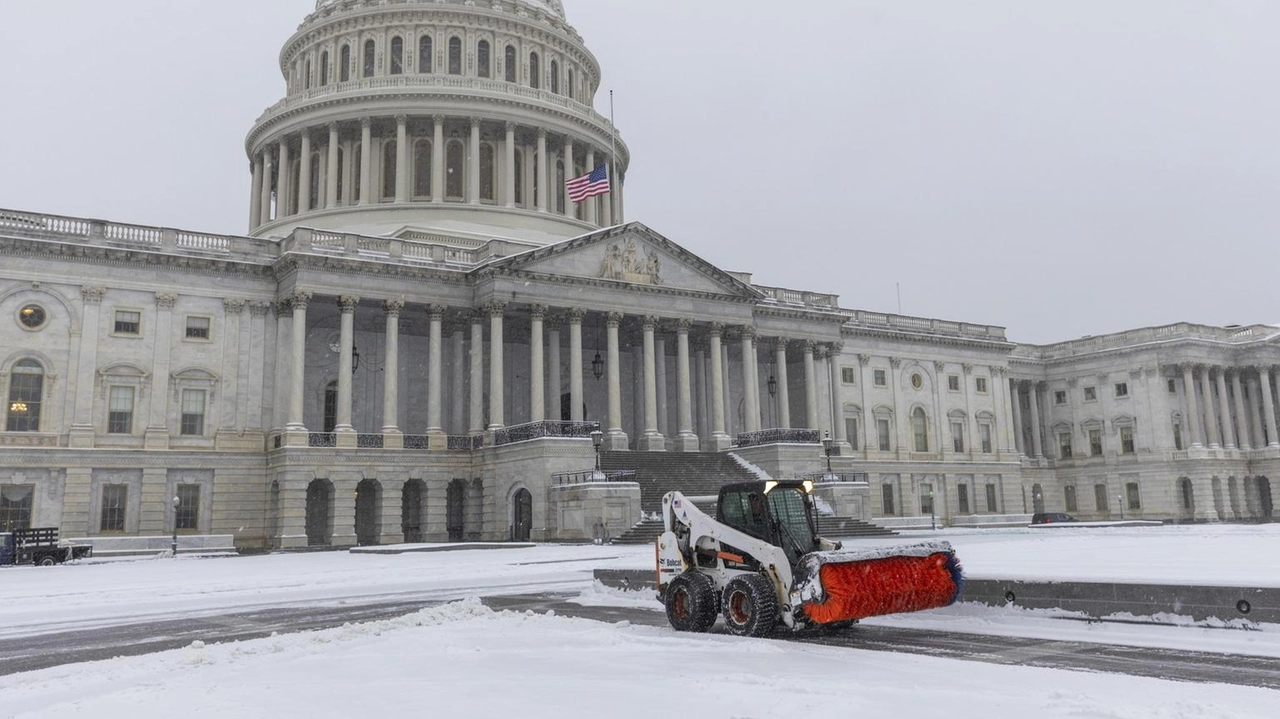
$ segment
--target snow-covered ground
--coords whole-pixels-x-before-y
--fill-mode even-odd
[[[239,719],[413,716],[566,718],[579,717],[873,717],[974,719],[996,717],[1147,719],[1274,719],[1280,706],[1280,692],[1246,687],[1182,683],[1123,676],[1016,667],[715,635],[680,635],[665,629],[538,615],[492,612],[473,600],[434,608],[397,620],[226,645],[205,646],[0,678],[0,715],[22,719],[83,717],[235,717]]]

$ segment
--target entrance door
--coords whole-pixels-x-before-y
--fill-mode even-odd
[[[306,531],[309,546],[326,546],[330,543],[331,527],[332,486],[328,480],[314,480],[308,487],[307,493],[306,516]]]
[[[372,479],[366,479],[357,484],[356,505],[356,527],[357,541],[360,546],[370,546],[379,544],[380,536],[380,527],[381,487],[379,481]]]
[[[456,479],[449,484],[447,491],[447,502],[446,523],[449,541],[454,542],[459,542],[465,539],[466,480]]]
[[[1255,481],[1257,485],[1259,497],[1260,516],[1265,520],[1272,520],[1274,508],[1271,484],[1269,479],[1265,477],[1258,477]]]
[[[513,507],[512,534],[511,541],[522,542],[530,542],[532,523],[532,496],[528,490],[521,488],[513,497],[512,501]]]
[[[422,514],[422,499],[424,492],[422,480],[411,480],[404,485],[402,496],[402,530],[405,543],[423,543]]]
[[[1044,513],[1045,511],[1044,495],[1042,485],[1038,484],[1034,484],[1032,488],[1033,508],[1034,513]]]

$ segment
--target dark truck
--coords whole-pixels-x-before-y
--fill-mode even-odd
[[[58,528],[35,528],[37,529],[17,530],[10,533],[0,533],[0,566],[16,564],[20,565],[53,566],[64,562],[92,556],[92,546],[60,542]]]

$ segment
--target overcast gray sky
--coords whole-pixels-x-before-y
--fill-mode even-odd
[[[905,313],[1005,325],[1018,341],[1048,342],[1182,320],[1223,324],[1279,321],[1277,241],[1280,236],[1280,3],[1273,0],[965,0],[814,0],[785,4],[760,0],[566,0],[567,13],[605,69],[598,109],[608,113],[608,89],[617,90],[617,122],[633,152],[627,213],[723,268],[754,272],[758,283],[839,293],[845,307],[894,312],[899,281]],[[314,4],[313,0],[3,0],[0,11],[0,207],[238,234],[247,228],[249,176],[242,140],[255,117],[284,94],[278,50]]]

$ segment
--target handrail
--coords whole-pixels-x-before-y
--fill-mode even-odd
[[[545,438],[589,438],[591,433],[599,429],[599,424],[592,422],[544,421],[529,423],[502,428],[494,431],[494,446],[498,446],[536,439]]]
[[[559,473],[552,476],[554,486],[561,486],[602,482],[608,483],[615,482],[636,482],[637,472],[632,470],[612,470],[608,471],[594,470],[582,470],[582,471]]]
[[[750,447],[771,444],[789,443],[794,444],[821,444],[821,438],[820,431],[813,429],[768,429],[757,431],[738,434],[732,443],[734,447]]]

